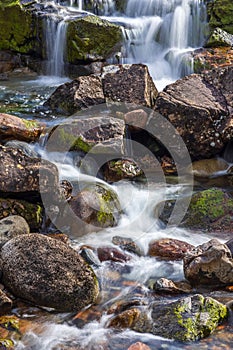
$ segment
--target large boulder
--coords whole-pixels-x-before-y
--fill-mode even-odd
[[[35,120],[28,120],[17,117],[12,115],[1,113],[0,114],[0,137],[1,141],[16,140],[26,141],[29,142],[33,142],[38,140],[45,126]]]
[[[208,2],[207,6],[209,18],[209,24],[211,29],[216,29],[214,28],[219,27],[228,32],[232,34],[233,34],[233,4],[231,0],[212,0]]]
[[[57,113],[62,114],[70,115],[82,109],[84,109],[94,105],[100,104],[105,102],[105,98],[103,92],[101,79],[99,77],[91,75],[92,76],[81,76],[70,82],[68,82],[60,86],[56,89],[45,103],[44,105],[48,107]]]
[[[59,126],[55,127],[51,135],[52,137],[48,139],[47,148],[51,151],[64,151],[73,150],[82,151],[86,153],[90,152],[94,154],[114,154],[119,156],[124,154],[124,145],[125,125],[124,121],[119,119],[108,116],[104,116],[99,113],[99,116],[97,116],[98,111],[94,111],[90,117],[80,118],[78,113]]]
[[[1,0],[0,15],[0,27],[5,29],[1,30],[0,39],[0,50],[11,50],[12,52],[16,52],[24,54],[31,54],[41,52],[41,46],[40,41],[37,34],[37,30],[40,26],[36,20],[32,12],[25,7],[20,0]]]
[[[84,261],[77,252],[65,244],[57,240],[38,234],[30,234],[16,237],[7,242],[3,247],[1,252],[2,264],[2,280],[4,284],[14,295],[37,305],[49,307],[63,312],[79,310],[95,301],[99,291],[97,279],[93,271]]]
[[[231,195],[224,190],[215,188],[212,188],[207,190],[201,191],[193,194],[191,200],[189,207],[184,209],[187,210],[181,223],[180,226],[194,230],[205,231],[215,233],[215,232],[222,233],[233,233],[232,223],[233,203],[233,199]],[[163,223],[167,223],[171,214],[173,208],[175,204],[175,200],[168,200],[165,204],[159,216]],[[156,210],[160,210],[158,209],[162,206],[159,204]],[[182,209],[182,199],[180,203]]]
[[[29,224],[31,232],[37,232],[41,228],[43,221],[44,215],[44,211],[41,204],[35,203],[31,203],[24,200],[14,199],[0,198],[0,219],[3,219],[2,225],[6,228],[2,231],[1,227],[0,225],[1,241],[4,242],[7,238],[7,241],[9,236],[12,237],[20,233],[20,234],[25,233],[23,234],[29,233],[27,228]],[[18,218],[18,215],[21,219],[16,219],[12,220],[13,216]],[[22,222],[22,218],[26,219],[27,225],[24,220],[24,222]],[[10,221],[13,221],[13,224],[10,224]]]
[[[5,193],[17,194],[30,193],[52,193],[58,185],[58,171],[55,165],[47,161],[27,156],[22,150],[8,147],[0,146],[0,192]]]
[[[229,140],[233,137],[231,124],[232,122],[232,87],[233,66],[230,66],[210,71],[205,74],[201,75],[194,74],[177,81],[173,84],[167,86],[158,96],[156,100],[156,111],[166,117],[170,123],[174,126],[184,141],[190,154],[194,158],[208,158],[214,155],[219,154]],[[148,130],[152,129],[156,127],[156,115],[150,119],[148,126]]]
[[[149,73],[148,66],[141,64],[125,64],[123,65],[114,65],[106,66],[104,70],[102,75],[103,81],[103,88],[105,97],[108,102],[118,102],[135,104],[135,105],[148,107],[150,108],[154,106],[155,99],[158,93],[158,92]]]
[[[193,285],[213,285],[217,286],[228,285],[232,285],[233,281],[233,263],[232,254],[230,248],[225,244],[220,243],[217,239],[213,239],[208,242],[198,246],[189,251],[185,256],[183,260],[184,262],[184,273],[187,280]]]
[[[122,34],[120,26],[114,24],[104,19],[102,19],[97,16],[89,15],[73,19],[68,22],[67,35],[67,62],[75,64],[85,61],[91,61],[102,60],[107,58],[119,49],[122,39]]]

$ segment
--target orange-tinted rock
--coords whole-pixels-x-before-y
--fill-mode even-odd
[[[37,141],[45,127],[45,126],[34,120],[26,120],[12,115],[1,113],[0,114],[0,140],[3,141],[14,140],[18,140],[30,142]]]
[[[161,239],[150,242],[149,247],[148,255],[151,256],[168,259],[171,260],[182,260],[185,255],[185,254],[193,248],[193,245],[190,244],[186,242],[180,240],[169,238],[164,238],[162,239]]]
[[[151,348],[145,344],[141,342],[137,342],[133,344],[126,350],[151,350]]]
[[[194,58],[194,67],[195,73],[201,73],[206,70],[209,70],[214,68],[227,66],[233,64],[233,49],[228,47],[229,48],[223,47],[219,47],[217,48],[212,48],[206,49],[204,48],[196,50],[193,54]]]

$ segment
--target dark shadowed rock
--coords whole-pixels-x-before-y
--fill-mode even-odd
[[[92,76],[82,76],[77,78],[71,82],[68,82],[60,86],[56,89],[45,103],[44,105],[49,107],[53,111],[62,114],[70,115],[82,109],[84,109],[94,105],[101,104],[105,102],[105,98],[103,92],[101,79],[99,77],[90,75]]]
[[[104,95],[105,95],[107,102],[120,102],[131,103],[140,106],[153,107],[155,99],[158,93],[156,88],[150,75],[147,66],[142,64],[127,64],[123,65],[117,65],[107,66],[104,70],[102,75]]]
[[[167,259],[172,260],[179,260],[183,259],[183,258],[187,252],[193,248],[193,245],[190,244],[186,242],[180,240],[169,238],[162,238],[164,239],[155,240],[151,242],[150,242],[149,246],[148,255],[151,256]]]
[[[36,158],[28,157],[22,150],[8,147],[0,146],[0,192],[17,193],[26,193],[31,192],[44,193],[53,192],[58,185],[58,174],[57,167],[53,164],[47,161]]]
[[[45,127],[45,126],[38,122],[39,121],[32,120],[28,120],[17,117],[12,115],[1,113],[0,114],[0,139],[1,141],[16,140],[26,141],[28,142],[37,141]]]
[[[30,203],[26,201],[18,199],[14,199],[0,198],[0,219],[3,219],[3,225],[5,228],[4,232],[8,232],[7,230],[12,226],[12,231],[10,228],[10,233],[7,233],[7,240],[9,234],[14,236],[16,232],[28,233],[28,228],[23,219],[24,218],[29,226],[31,231],[32,232],[38,231],[41,227],[43,220],[44,214],[44,210],[40,204]],[[22,217],[19,221],[15,219],[13,225],[9,222],[12,221],[12,216]],[[9,223],[9,226],[7,229],[5,225],[7,223]],[[15,226],[17,226],[17,231],[13,231]],[[1,227],[0,230],[1,233]]]
[[[10,311],[13,305],[13,303],[11,299],[0,289],[0,315],[8,314]],[[1,342],[0,344],[1,346]]]
[[[9,240],[19,235],[25,234],[29,234],[30,233],[30,229],[28,224],[24,218],[20,216],[16,215],[12,215],[0,220],[0,248]]]
[[[94,302],[98,294],[98,283],[95,275],[91,268],[87,265],[77,252],[68,246],[68,245],[54,239],[49,238],[39,234],[30,234],[16,237],[5,244],[2,249],[1,256],[3,261],[2,268],[4,285],[16,296],[29,301],[34,304],[53,308],[60,311],[72,311],[81,309],[89,304]]]
[[[136,162],[132,160],[128,159],[122,159],[118,160],[112,160],[106,163],[103,168],[104,176],[105,181],[112,182],[116,182],[125,179],[132,180],[138,177],[143,175],[143,172]]]
[[[196,285],[225,285],[233,283],[233,262],[232,255],[230,250],[226,244],[221,244],[217,239],[213,239],[208,242],[198,246],[189,251],[184,258],[184,273],[186,278],[191,284]]]

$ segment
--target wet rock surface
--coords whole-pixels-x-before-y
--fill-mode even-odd
[[[151,242],[150,242],[149,246],[148,255],[151,256],[157,257],[163,259],[175,260],[179,260],[183,259],[183,258],[187,252],[193,248],[193,245],[190,244],[186,242],[180,240],[169,238],[162,238],[164,239],[155,240]]]
[[[68,245],[54,239],[49,238],[39,234],[29,234],[14,238],[4,245],[1,252],[3,277],[2,278],[4,284],[14,295],[38,305],[50,307],[60,311],[68,311],[79,310],[91,303],[95,300],[98,294],[98,283],[95,275],[91,268],[86,264],[76,251],[69,247]]]
[[[110,161],[105,165],[104,166],[104,177],[105,181],[110,182],[116,182],[125,179],[131,180],[135,179],[140,176],[143,176],[143,172],[137,163],[132,160],[128,159],[122,159],[118,160],[114,160]]]

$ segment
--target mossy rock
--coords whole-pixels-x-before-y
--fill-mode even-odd
[[[232,0],[213,0],[215,1],[210,1],[207,6],[209,18],[209,24],[211,29],[216,29],[214,28],[219,27],[227,32],[231,34],[233,34],[233,4]]]
[[[211,334],[222,321],[227,317],[228,313],[227,307],[211,297],[204,297],[198,294],[193,296],[180,299],[169,304],[159,306],[155,305],[152,310],[153,328],[152,332],[153,334],[180,341],[193,341],[204,338]]]
[[[25,54],[31,54],[40,51],[40,44],[38,41],[37,29],[38,23],[36,23],[36,19],[33,15],[31,11],[27,11],[21,4],[21,2],[16,0],[17,1],[2,1],[0,7],[0,27],[5,29],[0,31],[0,50],[9,50],[20,53]]]
[[[82,61],[90,61],[101,60],[105,59],[118,50],[120,46],[122,38],[122,35],[120,27],[96,16],[89,15],[71,21],[68,23],[67,36],[67,60],[69,63],[76,64]]]
[[[180,225],[182,227],[192,229],[205,231],[212,232],[225,232],[229,233],[233,231],[232,225],[233,203],[233,199],[231,195],[224,190],[215,188],[212,188],[207,190],[201,191],[193,194],[189,207]],[[159,215],[159,217],[163,223],[167,224],[175,204],[175,200],[166,201],[165,205],[162,211]],[[160,203],[156,209],[157,213],[161,205]],[[182,206],[182,200],[181,202],[181,208]],[[185,206],[183,210],[186,210]]]
[[[27,222],[30,228],[31,232],[34,232],[39,230],[42,224],[43,218],[43,209],[41,205],[39,204],[35,204],[27,202],[23,200],[9,199],[0,198],[0,219],[6,218],[7,217],[11,215],[18,215],[23,217]]]
[[[221,46],[225,47],[229,47],[233,46],[233,35],[230,34],[220,28],[216,28],[211,34],[208,39],[206,44],[205,47],[221,47]]]

